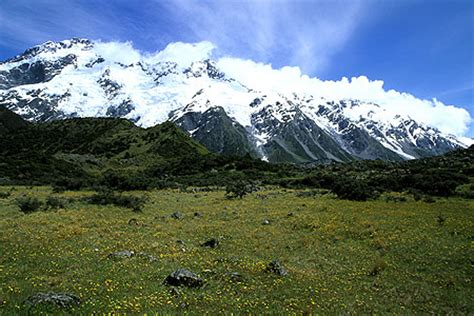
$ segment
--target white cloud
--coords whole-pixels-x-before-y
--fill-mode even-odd
[[[384,89],[384,82],[380,80],[369,80],[366,76],[355,77],[350,79],[344,78],[337,81],[324,81],[317,78],[311,78],[303,74],[298,67],[284,67],[276,70],[269,64],[258,63],[253,61],[229,57],[224,57],[219,60],[218,65],[225,73],[252,88],[264,91],[270,90],[287,93],[296,92],[321,97],[332,100],[353,99],[376,103],[383,107],[386,111],[385,115],[394,116],[398,114],[404,116],[409,116],[415,120],[437,128],[442,132],[459,136],[466,135],[472,119],[469,113],[466,109],[450,105],[446,105],[436,99],[430,100],[420,99],[408,93]]]
[[[155,62],[164,61],[173,61],[184,67],[188,67],[193,61],[207,59],[211,57],[213,51],[216,47],[212,43],[205,41],[197,43],[189,44],[191,43],[176,42],[168,44],[166,48],[161,51],[152,54],[146,55],[147,61],[151,63]]]
[[[95,49],[98,53],[100,55],[107,60],[112,60],[125,64],[131,64],[140,61],[142,55],[139,51],[134,48],[131,42],[103,42],[99,41],[95,43]]]

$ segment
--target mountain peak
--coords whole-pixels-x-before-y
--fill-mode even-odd
[[[208,76],[208,77],[213,79],[220,80],[225,78],[225,74],[218,69],[215,61],[208,59],[203,60],[194,62],[183,72],[189,77],[200,77],[204,75]]]
[[[82,38],[74,38],[70,39],[56,42],[52,41],[48,41],[30,48],[26,49],[23,53],[5,61],[0,63],[0,65],[10,63],[15,63],[28,60],[42,54],[48,54],[53,55],[60,50],[67,50],[73,48],[81,50],[91,49],[94,45],[92,41]]]
[[[354,99],[332,99],[312,97],[318,93],[301,93],[276,91],[244,86],[220,70],[216,62],[207,58],[193,61],[187,57],[181,64],[158,54],[152,56],[139,54],[126,44],[121,45],[94,42],[86,39],[75,38],[58,42],[47,42],[26,50],[24,54],[0,63],[0,104],[31,121],[46,121],[74,117],[124,117],[144,127],[150,127],[168,120],[179,122],[181,127],[191,135],[219,152],[243,154],[247,152],[271,161],[309,162],[344,161],[355,159],[386,159],[393,160],[410,159],[443,153],[466,145],[454,137],[445,135],[436,129],[411,119],[406,115],[400,116],[375,103]],[[125,48],[133,50],[121,52]]]

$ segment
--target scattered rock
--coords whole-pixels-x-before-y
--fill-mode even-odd
[[[268,272],[270,272],[280,276],[285,276],[288,274],[287,270],[286,270],[278,259],[276,259],[272,261],[267,265],[266,270]]]
[[[173,218],[179,220],[183,219],[184,217],[184,215],[180,212],[175,212],[171,214],[171,218]]]
[[[132,257],[135,255],[134,251],[124,250],[122,251],[120,251],[112,253],[108,255],[108,258],[119,259],[131,258]]]
[[[202,214],[199,212],[194,212],[194,217],[197,218],[202,218]]]
[[[219,240],[216,238],[212,238],[210,239],[200,245],[203,247],[205,247],[216,248],[219,244]]]
[[[286,215],[289,217],[290,217],[294,216],[294,212],[290,212]]]
[[[230,272],[226,273],[226,275],[231,281],[236,282],[243,282],[244,280],[244,278],[240,273],[236,272]]]
[[[52,304],[62,308],[66,308],[81,304],[81,301],[79,297],[75,295],[67,293],[56,293],[50,292],[48,293],[40,293],[33,295],[29,297],[25,300],[25,304],[33,305],[34,306],[42,304]]]
[[[270,225],[270,221],[268,219],[264,219],[262,222],[262,225]]]
[[[164,281],[164,285],[177,286],[196,287],[200,287],[204,284],[204,280],[192,272],[188,270],[182,268],[175,271],[168,276]]]
[[[144,258],[150,261],[150,262],[154,262],[159,260],[154,256],[144,252],[141,252],[136,255],[139,257]]]
[[[185,245],[185,242],[182,240],[176,240],[176,244],[177,243],[183,246]]]
[[[137,219],[133,218],[132,218],[128,221],[128,225],[133,226],[139,226],[139,223]]]

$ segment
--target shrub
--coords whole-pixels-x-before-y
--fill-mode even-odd
[[[355,179],[348,178],[344,179],[337,180],[334,184],[331,189],[339,198],[343,199],[359,201],[368,201],[366,200],[377,198],[379,194],[374,188],[370,186],[364,181],[360,181]]]
[[[59,179],[53,183],[53,192],[58,193],[60,193],[66,191],[76,191],[88,186],[88,184],[85,180],[81,179],[71,178],[62,178],[60,179]]]
[[[68,202],[66,199],[58,197],[52,196],[48,196],[47,200],[46,201],[46,206],[50,209],[56,210],[55,209],[65,208],[68,203]]]
[[[5,199],[9,197],[10,197],[11,193],[12,192],[0,192],[0,199]]]
[[[226,185],[226,192],[225,196],[230,199],[231,198],[241,198],[245,195],[249,193],[251,193],[257,190],[256,186],[253,184],[249,182],[242,180],[237,180]]]
[[[97,194],[90,196],[92,197],[87,198],[87,202],[92,204],[101,205],[114,205],[122,207],[130,208],[135,212],[140,212],[146,201],[145,197],[141,197],[129,195],[122,195],[106,189],[107,190],[100,190]]]
[[[143,175],[137,174],[127,174],[116,172],[118,171],[107,170],[104,174],[102,179],[101,184],[109,188],[118,190],[122,191],[141,190],[145,190],[149,189],[150,185],[150,180]]]
[[[35,197],[23,196],[16,199],[16,203],[19,207],[21,212],[25,213],[26,214],[38,211],[42,208],[43,204],[39,199]]]

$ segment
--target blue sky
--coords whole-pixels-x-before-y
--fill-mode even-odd
[[[122,0],[95,1],[49,0],[2,0],[0,4],[0,61],[9,58],[36,44],[49,40],[59,40],[75,37],[82,37],[107,41],[131,41],[137,49],[150,52],[163,49],[169,42],[182,41],[187,42],[210,41],[218,47],[219,54],[251,59],[258,62],[271,63],[274,67],[299,66],[305,74],[327,80],[364,75],[373,80],[380,79],[385,82],[385,88],[408,92],[420,98],[436,98],[444,103],[466,108],[474,117],[474,66],[473,61],[474,39],[474,0],[352,0],[234,1],[199,1],[177,0],[172,1]],[[468,135],[474,136],[473,124]]]

